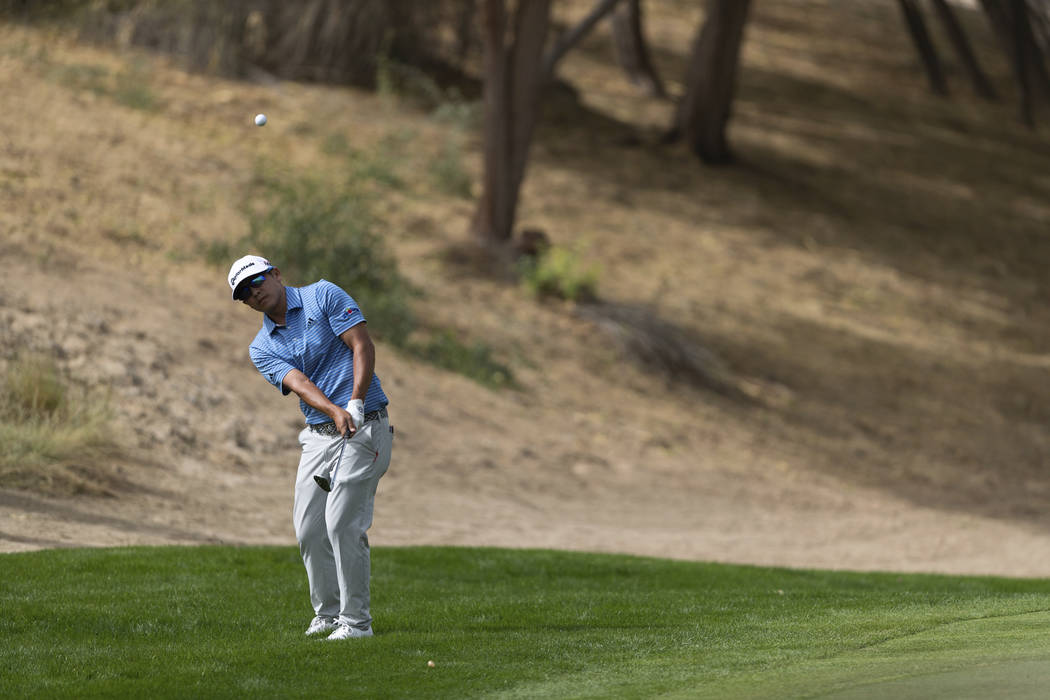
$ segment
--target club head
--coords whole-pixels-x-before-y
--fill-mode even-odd
[[[341,444],[338,456],[328,476],[316,475],[313,478],[319,487],[326,492],[331,492],[334,479],[343,455],[347,441],[348,435],[344,434],[342,438]]]

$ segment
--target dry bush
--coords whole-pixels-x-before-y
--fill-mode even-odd
[[[117,454],[112,427],[112,414],[108,401],[71,384],[60,372],[50,358],[24,354],[9,364],[0,378],[0,487],[27,489],[50,494],[74,494],[114,495],[120,481],[110,459]]]

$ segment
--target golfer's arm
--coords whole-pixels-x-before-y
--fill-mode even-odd
[[[369,334],[365,323],[359,323],[340,335],[341,340],[353,351],[354,386],[351,398],[364,400],[373,377],[375,365],[375,346]]]
[[[296,369],[292,369],[285,376],[282,383],[288,389],[296,394],[306,403],[330,416],[335,420],[336,412],[343,410],[331,401],[304,373]]]

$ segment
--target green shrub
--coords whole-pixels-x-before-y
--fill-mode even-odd
[[[293,284],[306,284],[324,278],[348,290],[361,305],[376,335],[399,345],[403,344],[416,324],[407,301],[415,292],[398,270],[396,261],[375,229],[376,225],[368,197],[351,184],[339,192],[317,180],[303,179],[290,182],[269,177],[260,177],[255,181],[258,187],[254,199],[265,203],[260,209],[249,204],[250,232],[247,243],[276,262]]]
[[[519,273],[524,284],[531,293],[541,297],[554,297],[574,301],[586,301],[595,299],[598,276],[598,268],[594,265],[585,266],[578,253],[560,247],[550,247],[534,258],[526,258],[519,266]]]
[[[352,149],[346,136],[341,132],[331,132],[325,136],[321,143],[321,151],[330,155],[345,156],[351,153]]]
[[[405,148],[416,136],[409,131],[384,135],[372,149],[364,150],[353,147],[343,132],[333,132],[326,135],[321,144],[321,150],[326,154],[345,158],[349,178],[354,188],[372,189],[374,185],[389,189],[401,189],[405,187],[405,181],[396,171],[393,165],[402,159]]]
[[[157,97],[150,86],[150,78],[146,68],[139,63],[130,68],[120,72],[115,77],[114,85],[111,91],[111,96],[117,103],[130,108],[145,111],[155,111],[163,107],[163,103]]]
[[[388,48],[384,47],[376,57],[376,90],[378,94],[388,97],[398,97],[412,102],[425,109],[433,110],[445,101],[446,93],[431,76],[421,69],[398,60],[390,56]]]
[[[445,91],[442,101],[432,112],[431,117],[436,121],[442,124],[454,127],[462,133],[478,130],[482,124],[482,103],[478,101],[468,101],[457,89],[453,88]]]
[[[472,178],[463,165],[462,145],[458,139],[450,138],[443,145],[438,155],[429,162],[428,171],[431,179],[439,191],[449,195],[469,200],[472,196]]]
[[[360,158],[341,188],[313,178],[288,179],[266,174],[257,175],[246,204],[251,233],[237,244],[236,255],[226,242],[213,242],[202,246],[201,254],[210,262],[227,264],[242,251],[251,250],[267,256],[276,263],[290,284],[303,285],[324,278],[346,289],[360,304],[373,335],[428,363],[463,375],[492,388],[515,385],[510,369],[494,360],[491,349],[480,341],[468,346],[444,329],[422,329],[410,306],[413,299],[422,295],[399,271],[397,261],[378,232],[379,224],[373,214],[373,203],[384,191],[374,189],[373,184],[389,185],[383,153],[396,148],[402,136],[394,135]],[[343,138],[330,136],[324,145],[331,153],[355,152]]]
[[[56,65],[51,68],[48,73],[52,78],[62,86],[76,90],[86,90],[100,96],[106,94],[108,81],[110,77],[109,70],[102,66],[83,64],[70,64],[68,65]]]
[[[450,331],[441,329],[422,341],[412,341],[407,348],[411,354],[434,365],[460,374],[491,388],[500,388],[516,386],[511,370],[494,359],[491,348],[479,341],[467,346]]]
[[[163,106],[152,90],[147,65],[141,61],[113,75],[106,67],[88,64],[55,64],[50,67],[47,74],[57,83],[73,90],[88,91],[98,96],[108,98],[124,106],[144,111],[156,111]]]
[[[222,267],[229,264],[242,254],[229,242],[224,240],[210,241],[199,244],[198,251],[208,264],[215,267]]]
[[[391,57],[387,48],[383,48],[377,56],[376,69],[376,91],[380,95],[405,101],[429,113],[434,120],[444,125],[453,127],[461,133],[475,130],[480,125],[482,112],[481,100],[468,100],[456,86],[444,87],[422,68],[399,61]]]

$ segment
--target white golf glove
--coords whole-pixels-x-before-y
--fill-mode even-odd
[[[355,429],[361,429],[364,422],[364,402],[360,399],[354,399],[349,402],[346,408],[353,421]]]

